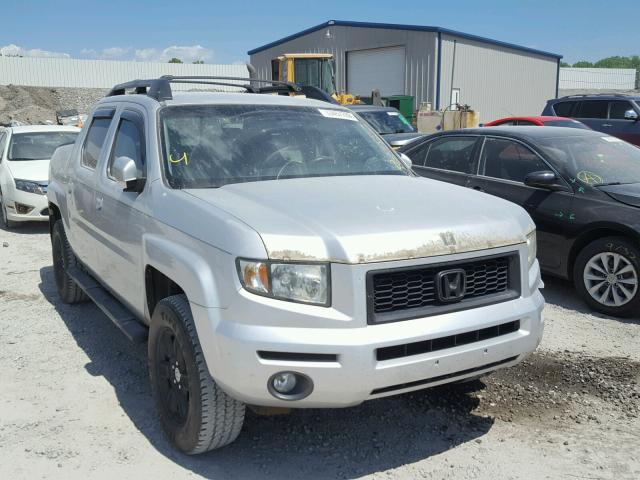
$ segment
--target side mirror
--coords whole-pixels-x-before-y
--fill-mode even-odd
[[[115,180],[122,185],[124,191],[142,191],[139,180],[142,180],[139,175],[135,161],[131,158],[126,156],[121,156],[116,158],[111,168],[111,172]]]
[[[412,165],[412,160],[405,154],[400,152],[399,155],[400,158],[407,168],[411,169],[413,164]]]
[[[531,187],[540,188],[551,190],[566,190],[566,187],[560,183],[558,177],[554,172],[550,171],[539,171],[530,173],[525,177],[524,184]]]
[[[626,110],[624,114],[624,119],[628,120],[637,121],[638,121],[639,117],[638,113],[633,110]]]

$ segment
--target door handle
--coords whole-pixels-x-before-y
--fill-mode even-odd
[[[100,197],[96,198],[96,210],[100,211],[101,209],[102,211],[103,203],[103,197]]]
[[[602,124],[602,127],[612,127],[612,124],[604,123],[606,124]]]
[[[484,189],[482,187],[478,186],[472,186],[471,188],[475,190],[480,192],[484,192]]]

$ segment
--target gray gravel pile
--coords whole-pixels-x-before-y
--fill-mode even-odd
[[[55,110],[77,109],[79,113],[86,114],[97,100],[103,97],[106,92],[104,89],[58,88],[32,87],[10,85],[8,86],[0,86],[0,124],[7,124],[14,120],[27,124],[39,124],[49,122],[55,122]]]

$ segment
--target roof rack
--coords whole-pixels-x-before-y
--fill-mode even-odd
[[[560,97],[563,98],[577,98],[592,97],[607,96],[624,98],[636,96],[632,93],[627,94],[619,93],[597,93],[593,94],[577,94]]]
[[[176,76],[166,75],[156,79],[136,80],[116,85],[112,88],[106,96],[116,96],[126,94],[126,90],[133,90],[133,94],[141,94],[146,95],[158,101],[171,100],[174,96],[170,85],[174,83],[188,84],[211,85],[242,88],[249,93],[272,93],[283,94],[288,93],[301,94],[303,90],[299,86],[288,82],[240,77],[210,76]],[[268,86],[261,87],[254,84],[267,84]],[[232,82],[249,82],[245,84],[230,83]]]

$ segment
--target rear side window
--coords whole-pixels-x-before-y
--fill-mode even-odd
[[[587,100],[582,102],[579,115],[580,118],[584,118],[607,119],[608,101],[604,100]]]
[[[557,116],[567,117],[571,117],[575,115],[573,115],[574,107],[576,103],[575,101],[568,101],[566,102],[561,102],[554,104],[553,109]]]
[[[138,125],[132,121],[122,118],[115,136],[114,145],[109,162],[108,169],[108,175],[112,178],[112,165],[116,158],[123,156],[133,159],[138,169],[138,173],[144,176],[145,170],[145,164],[143,142],[143,137]]]
[[[612,119],[624,120],[624,116],[625,112],[629,110],[633,110],[633,107],[631,103],[627,101],[611,101],[610,104],[609,118]]]
[[[519,143],[505,139],[487,138],[484,145],[481,157],[482,173],[485,176],[519,182],[523,183],[527,175],[532,172],[549,170],[548,165],[530,149]]]
[[[406,155],[411,159],[414,166],[424,166],[425,159],[431,145],[429,141],[414,148],[410,151],[406,152]]]
[[[469,174],[473,173],[473,167],[474,159],[473,155],[474,149],[477,139],[473,137],[452,137],[437,140],[432,143],[426,158],[425,166],[433,168]]]
[[[100,117],[93,119],[88,131],[83,148],[82,159],[82,165],[92,169],[96,168],[100,154],[102,148],[112,119]]]

